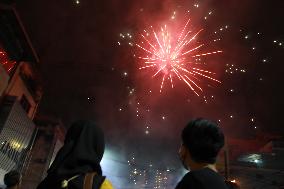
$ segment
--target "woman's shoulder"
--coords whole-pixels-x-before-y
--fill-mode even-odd
[[[105,179],[100,188],[101,189],[114,189],[111,183],[108,179]]]

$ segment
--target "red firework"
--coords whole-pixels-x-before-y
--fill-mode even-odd
[[[15,66],[16,62],[14,61],[9,60],[9,58],[5,51],[0,48],[0,64],[2,64],[2,65],[7,72],[10,73],[10,72],[13,68]]]
[[[143,50],[145,53],[144,57],[137,57],[143,60],[144,65],[138,69],[144,69],[149,68],[154,70],[153,78],[159,74],[163,75],[160,87],[160,91],[161,93],[166,79],[169,80],[171,84],[172,88],[174,88],[174,77],[185,83],[195,94],[199,96],[198,91],[203,91],[201,87],[197,84],[198,77],[206,78],[213,81],[220,83],[220,81],[216,79],[211,76],[215,73],[209,71],[198,68],[194,62],[195,59],[199,57],[221,53],[221,50],[209,52],[197,53],[197,50],[201,49],[205,45],[202,44],[194,46],[194,42],[199,34],[202,32],[202,29],[195,33],[194,33],[189,30],[189,26],[190,18],[181,31],[178,36],[172,36],[170,32],[166,25],[163,27],[161,27],[161,31],[157,34],[151,25],[151,32],[149,33],[144,29],[145,34],[141,34],[143,40],[142,40],[140,44],[136,44],[136,46]]]

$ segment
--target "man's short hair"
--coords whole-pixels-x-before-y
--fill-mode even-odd
[[[195,162],[202,163],[209,163],[211,164],[216,162],[216,158],[219,152],[224,145],[224,135],[220,128],[218,127],[217,123],[201,118],[199,118],[189,122],[183,130],[182,133],[182,141],[184,146],[189,150],[191,157]]]
[[[4,178],[4,182],[5,184],[8,188],[11,187],[12,187],[20,183],[21,175],[18,171],[14,170],[11,171],[5,174]]]

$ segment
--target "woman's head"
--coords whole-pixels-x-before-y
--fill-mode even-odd
[[[80,174],[88,172],[97,172],[98,174],[102,174],[100,163],[103,156],[105,147],[104,136],[102,129],[98,127],[96,123],[91,121],[82,120],[74,122],[68,130],[65,138],[64,145],[60,150],[57,155],[53,163],[48,172],[50,174],[56,177],[65,178],[76,174]]]
[[[101,128],[97,126],[98,125],[94,122],[85,120],[81,120],[74,122],[68,130],[65,138],[64,145],[73,144],[74,144],[74,147],[79,146],[83,148],[72,149],[79,153],[79,155],[83,155],[87,152],[88,156],[91,153],[96,153],[91,155],[96,155],[98,160],[101,161],[104,152],[105,146],[104,138],[104,134]]]

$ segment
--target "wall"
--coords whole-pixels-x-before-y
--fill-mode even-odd
[[[24,94],[31,106],[31,107],[28,113],[28,118],[29,116],[32,120],[37,107],[37,105],[35,102],[33,97],[26,86],[26,85],[22,79],[21,78],[19,74],[21,67],[23,64],[22,62],[18,67],[15,73],[10,82],[6,92],[7,94],[8,95],[13,96],[17,96],[17,97],[19,101]]]
[[[9,76],[5,70],[0,63],[0,97],[1,97],[8,84],[9,78]]]

